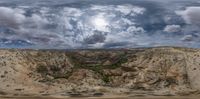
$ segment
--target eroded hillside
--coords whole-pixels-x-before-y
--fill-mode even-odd
[[[80,96],[89,95],[117,94],[140,95],[188,95],[199,94],[200,86],[200,50],[196,49],[166,47],[164,48],[133,49],[113,50],[86,50],[64,51],[42,50],[0,50],[0,94],[3,95],[60,95],[67,96],[76,95]]]

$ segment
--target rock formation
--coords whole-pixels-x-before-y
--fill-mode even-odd
[[[0,95],[49,95],[76,96],[88,95],[86,96],[107,94],[136,95],[190,95],[199,94],[200,86],[200,50],[198,49],[167,47],[161,47],[159,48],[146,48],[130,49],[108,50],[70,50],[66,51],[62,50],[40,50],[4,49],[0,50]]]

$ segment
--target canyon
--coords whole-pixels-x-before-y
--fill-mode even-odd
[[[141,96],[198,96],[200,93],[200,50],[198,49],[174,47],[159,47],[155,48],[148,48],[126,49],[112,49],[68,50],[44,50],[22,49],[0,49],[0,96],[43,96],[50,97],[48,96],[71,97],[99,97],[113,95],[134,97]]]

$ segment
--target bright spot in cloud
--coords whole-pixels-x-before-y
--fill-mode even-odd
[[[93,26],[94,24],[95,29],[99,30],[100,31],[108,31],[108,27],[109,23],[108,22],[103,16],[104,15],[97,15],[96,17],[95,15],[92,21]]]

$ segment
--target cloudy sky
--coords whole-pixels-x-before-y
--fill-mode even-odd
[[[145,47],[168,46],[172,46],[200,48],[200,0],[0,0],[0,48],[43,48],[66,49],[93,48],[130,48]]]

